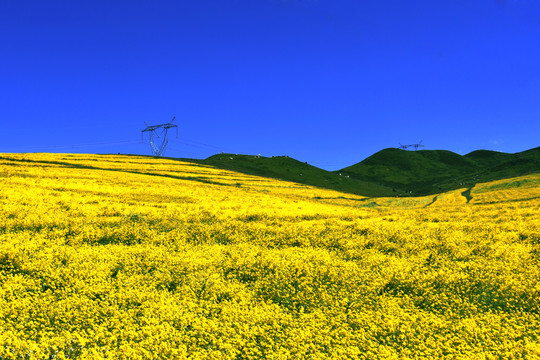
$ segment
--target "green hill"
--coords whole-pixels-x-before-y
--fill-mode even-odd
[[[479,165],[486,167],[493,166],[512,160],[515,154],[511,154],[493,151],[487,150],[476,150],[464,156],[465,157],[471,159]]]
[[[393,148],[384,149],[356,164],[337,171],[327,171],[286,156],[265,157],[261,156],[229,154],[217,154],[203,160],[186,159],[182,160],[252,175],[268,177],[334,190],[368,196],[395,196],[428,195],[465,187],[472,187],[477,183],[540,172],[540,147],[514,154],[483,150],[477,150],[463,156],[446,150],[431,150],[409,151]]]
[[[267,177],[309,185],[323,188],[336,190],[349,193],[354,193],[367,196],[389,196],[393,194],[392,188],[375,182],[358,179],[354,179],[338,173],[340,172],[330,172],[286,156],[278,156],[268,157],[248,155],[228,154],[217,154],[203,160],[181,159],[185,161],[196,162],[200,164],[209,165],[219,168],[239,172],[246,174]]]
[[[476,165],[474,161],[465,158],[449,151],[438,150],[432,151],[408,151],[392,148],[385,149],[369,157],[360,163],[340,170],[355,178],[369,179],[381,183],[386,183],[391,186],[402,185],[423,182],[431,183],[435,180],[449,176],[458,176],[474,171]]]
[[[464,187],[471,187],[477,183],[540,172],[540,147],[522,152],[513,154],[482,150],[478,150],[463,156],[449,151],[435,150],[408,151],[394,148],[386,149],[380,151],[359,163],[341,170],[351,178],[379,183],[394,188],[400,195],[407,194],[422,195],[436,193]]]

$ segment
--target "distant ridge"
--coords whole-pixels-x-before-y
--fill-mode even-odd
[[[477,150],[465,155],[461,155],[445,150],[428,150],[410,151],[394,148],[383,149],[358,163],[337,171],[327,171],[286,156],[265,157],[261,156],[229,154],[217,154],[203,160],[181,159],[188,161],[252,175],[269,177],[345,192],[368,196],[404,196],[433,194],[460,188],[471,188],[477,183],[530,174],[540,172],[540,147],[513,154],[484,150]]]
[[[477,183],[540,172],[540,146],[533,149],[513,154],[484,150],[477,150],[463,156],[446,150],[431,150],[409,151],[394,148],[384,149],[371,156],[359,163],[340,170],[352,178],[371,181],[393,187],[397,191],[419,195],[430,194],[466,187],[471,187]]]
[[[217,154],[203,160],[196,160],[198,163],[252,175],[268,177],[287,181],[291,181],[303,184],[350,193],[368,196],[387,196],[392,194],[392,188],[369,180],[353,179],[345,175],[341,175],[337,172],[330,172],[286,156],[278,156],[268,157],[248,155],[228,154]]]

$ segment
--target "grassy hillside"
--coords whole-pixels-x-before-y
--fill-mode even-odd
[[[341,174],[346,174],[355,179],[379,183],[397,189],[398,194],[433,194],[463,187],[471,187],[478,183],[511,177],[540,172],[540,147],[519,153],[511,154],[482,150],[472,152],[464,156],[449,151],[435,150],[409,151],[392,148],[383,150],[373,155],[361,162],[341,170]]]
[[[372,197],[426,195],[467,187],[472,187],[478,183],[496,180],[540,172],[540,147],[519,153],[512,154],[483,150],[474,151],[464,156],[446,150],[431,150],[409,151],[393,148],[384,149],[356,164],[338,171],[327,171],[286,156],[265,157],[259,156],[231,154],[218,154],[203,160],[185,159],[179,160],[200,164],[251,175],[267,177],[349,193]]]
[[[491,182],[428,196],[371,198],[230,171],[191,162],[144,157],[67,154],[0,154],[0,359],[306,359],[489,359],[494,358],[531,359],[540,358],[540,254],[540,173]]]
[[[487,150],[476,150],[464,156],[469,159],[475,162],[475,164],[485,167],[496,166],[503,163],[510,161],[514,158],[514,154],[505,153]]]
[[[392,188],[376,182],[350,178],[345,175],[340,175],[339,172],[330,172],[286,156],[280,156],[268,157],[247,155],[229,154],[218,154],[203,160],[183,159],[181,160],[201,164],[214,166],[218,168],[239,172],[246,174],[266,177],[299,183],[354,194],[358,194],[366,196],[391,196],[393,193]]]

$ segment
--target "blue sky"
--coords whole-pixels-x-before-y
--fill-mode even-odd
[[[271,155],[287,155],[326,169],[338,169],[353,164],[382,149],[422,141],[426,149],[446,149],[462,154],[478,149],[517,152],[540,146],[540,0],[458,0],[418,1],[378,0],[369,1],[319,0],[59,1],[1,0],[0,5],[0,152],[58,152],[151,154],[147,137],[141,145],[141,131],[147,124],[167,123],[175,115],[180,137],[171,136],[166,156],[203,158],[218,152]]]

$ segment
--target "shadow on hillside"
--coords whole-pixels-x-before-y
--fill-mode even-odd
[[[262,158],[266,163],[253,164],[241,160],[229,163],[224,162],[208,161],[208,159],[166,158],[167,160],[176,161],[210,167],[221,170],[230,171],[245,175],[262,177],[329,190],[355,195],[370,197],[376,197],[391,196],[395,195],[391,187],[373,182],[350,178],[344,176],[338,175],[339,171],[333,172],[324,170],[288,157],[281,156],[277,156],[272,158]],[[281,160],[292,163],[279,164],[273,163]],[[249,157],[249,155],[235,155],[235,159],[242,157]]]

